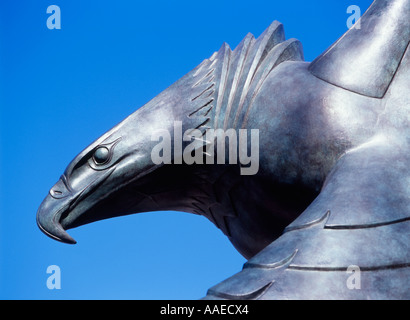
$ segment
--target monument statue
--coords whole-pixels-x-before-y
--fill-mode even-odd
[[[99,220],[135,213],[162,210],[177,210],[205,216],[225,234],[240,253],[248,259],[240,272],[208,290],[207,299],[410,299],[410,257],[409,242],[410,220],[410,0],[375,0],[360,20],[360,28],[352,27],[327,50],[312,62],[304,62],[301,43],[295,39],[285,40],[283,25],[275,21],[256,39],[249,33],[233,52],[226,43],[201,64],[87,147],[70,163],[58,182],[53,186],[37,211],[37,224],[50,237],[66,243],[76,243],[66,230]],[[348,283],[349,273],[360,272],[360,282]]]

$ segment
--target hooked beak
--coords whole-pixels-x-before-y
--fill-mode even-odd
[[[36,220],[40,230],[50,237],[64,243],[75,244],[76,242],[63,228],[60,222],[63,214],[68,211],[70,205],[74,199],[73,195],[66,182],[65,176],[63,175],[50,191],[46,198],[42,202],[37,212]]]
[[[84,214],[84,209],[79,213],[73,215],[73,211],[77,205],[83,201],[94,191],[104,183],[110,176],[114,172],[115,168],[111,168],[97,178],[90,181],[88,180],[88,184],[80,190],[73,190],[64,173],[60,179],[51,189],[49,193],[40,206],[37,212],[37,224],[41,230],[48,236],[56,240],[66,243],[74,244],[77,242],[64,230],[83,224],[100,219],[89,220],[88,222],[82,221],[80,224],[77,220],[78,216]],[[90,202],[85,206],[89,208],[92,206],[92,202]],[[108,190],[105,190],[104,195],[108,195],[109,194]],[[103,198],[97,199],[102,200]]]

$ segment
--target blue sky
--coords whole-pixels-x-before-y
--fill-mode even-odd
[[[233,49],[249,31],[258,37],[275,19],[284,24],[287,38],[297,38],[303,43],[306,61],[311,61],[346,31],[347,10],[348,5],[357,5],[365,12],[372,0],[306,1],[293,0],[215,1],[105,1],[53,0],[19,1],[5,0],[0,6],[0,299],[196,299],[205,295],[208,288],[241,270],[244,260],[220,231],[204,217],[178,212],[146,213],[101,221],[74,229],[69,232],[78,243],[73,246],[53,241],[40,232],[35,221],[37,208],[72,159],[86,146],[210,56],[225,40]],[[48,15],[45,11],[49,5],[58,5],[61,10],[61,30],[49,30],[46,25]],[[46,287],[48,265],[59,265],[61,272],[61,290],[51,290]]]

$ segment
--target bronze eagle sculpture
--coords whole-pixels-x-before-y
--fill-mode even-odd
[[[147,211],[174,210],[203,215],[217,226],[248,261],[239,273],[209,289],[205,299],[410,299],[410,252],[409,247],[410,213],[410,0],[375,0],[360,20],[360,28],[351,28],[327,50],[312,62],[305,62],[301,43],[296,39],[285,40],[283,25],[275,21],[257,39],[249,33],[233,51],[226,43],[209,58],[83,150],[69,165],[42,203],[37,213],[37,224],[43,232],[52,238],[67,243],[76,243],[65,230],[103,219]],[[360,290],[350,287],[346,280],[352,267],[360,271]]]

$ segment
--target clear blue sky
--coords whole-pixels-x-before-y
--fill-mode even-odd
[[[311,61],[346,31],[347,7],[353,4],[366,11],[372,0],[306,1],[292,0],[214,1],[94,1],[64,0],[52,1],[4,0],[0,7],[0,299],[196,299],[205,295],[208,288],[241,270],[245,259],[237,253],[226,237],[206,218],[178,212],[146,213],[101,221],[74,229],[69,232],[79,243],[73,246],[53,241],[40,232],[34,220],[38,206],[72,159],[86,146],[210,56],[225,40],[233,49],[249,31],[258,37],[275,19],[284,24],[287,38],[297,38],[303,42],[306,61]],[[49,30],[46,25],[48,6],[54,4],[61,7],[61,30]],[[61,270],[61,290],[49,290],[46,285],[48,265],[58,265]]]

